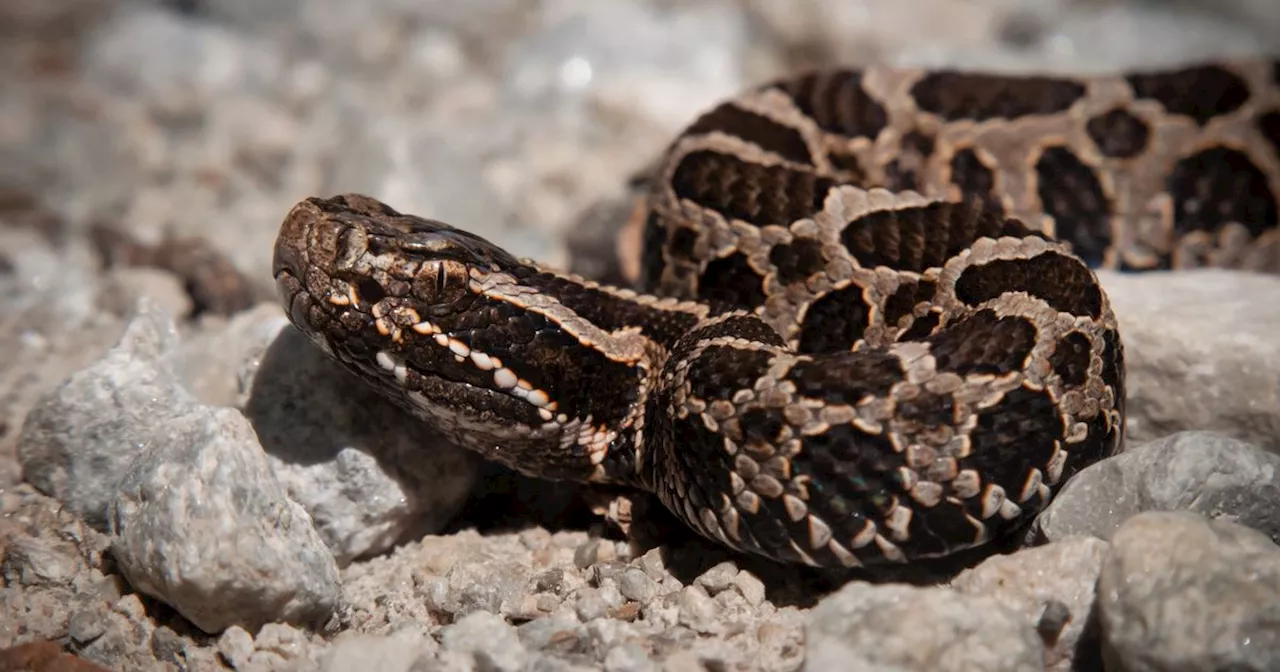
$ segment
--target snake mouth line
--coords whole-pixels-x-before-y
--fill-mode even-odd
[[[568,418],[564,413],[557,413],[558,407],[545,390],[538,389],[504,365],[501,360],[470,348],[457,339],[438,332],[432,340],[439,346],[447,350],[457,364],[471,364],[471,371],[492,376],[488,385],[456,375],[450,375],[446,367],[428,372],[407,362],[404,358],[385,350],[376,352],[375,361],[380,369],[391,374],[406,393],[440,405],[456,405],[460,399],[479,411],[502,409],[503,417],[514,417],[526,424],[535,426],[547,423],[567,422]]]

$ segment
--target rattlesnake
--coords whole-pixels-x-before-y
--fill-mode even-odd
[[[1072,474],[1118,449],[1124,428],[1124,350],[1109,299],[1090,268],[1145,270],[1215,265],[1267,270],[1278,268],[1277,196],[1280,192],[1280,63],[1255,61],[1085,78],[999,75],[876,67],[815,72],[761,85],[704,113],[677,136],[651,174],[641,213],[644,246],[639,291],[608,286],[519,259],[477,236],[355,194],[301,201],[284,219],[275,248],[275,276],[287,314],[326,353],[455,442],[532,476],[623,485],[653,493],[682,521],[712,541],[784,562],[846,567],[944,555],[998,538],[1031,519]]]

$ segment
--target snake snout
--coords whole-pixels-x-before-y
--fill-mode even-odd
[[[311,201],[304,201],[295,205],[286,216],[281,225],[274,245],[272,267],[273,276],[279,283],[283,272],[297,278],[302,278],[307,264],[307,233],[319,215]]]
[[[313,270],[323,270],[330,264],[338,227],[327,214],[320,199],[309,198],[296,204],[283,219],[273,248],[272,272],[278,295],[292,323],[309,334],[315,327],[311,322],[318,318],[313,309],[319,301],[312,293],[316,290],[308,285],[308,277],[317,277]]]

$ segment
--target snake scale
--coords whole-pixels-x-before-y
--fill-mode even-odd
[[[515,257],[485,239],[356,194],[302,200],[286,215],[276,242],[273,273],[289,319],[329,356],[453,441],[530,476],[625,486],[654,494],[683,522],[712,541],[781,562],[847,568],[941,556],[999,539],[1032,519],[1074,473],[1116,451],[1124,436],[1125,353],[1111,304],[1092,269],[1153,270],[1217,266],[1275,272],[1278,263],[1277,200],[1280,190],[1280,62],[1248,60],[1075,78],[880,67],[820,70],[760,85],[705,112],[675,137],[649,175],[642,200],[643,248],[639,287],[611,287]]]

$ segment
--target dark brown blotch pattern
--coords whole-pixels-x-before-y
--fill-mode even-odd
[[[855,154],[838,151],[833,149],[827,152],[827,159],[830,163],[833,170],[837,172],[836,176],[840,181],[855,184],[867,184],[867,174],[859,159]]]
[[[850,350],[854,344],[862,338],[868,323],[870,310],[864,299],[862,286],[851,284],[845,287],[831,291],[816,300],[808,307],[800,327],[797,350],[804,354],[811,354]]]
[[[885,168],[885,180],[884,187],[891,190],[918,190],[922,188],[925,168],[936,147],[936,141],[932,136],[913,130],[902,136],[896,156]]]
[[[766,351],[740,349],[725,345],[708,346],[691,364],[686,374],[692,397],[708,401],[718,399],[729,399],[739,390],[753,388],[755,383],[767,370],[772,354]]]
[[[1101,153],[1105,156],[1116,158],[1131,158],[1145,152],[1150,136],[1150,128],[1146,122],[1124,109],[1117,107],[1090,119],[1086,124],[1086,131]]]
[[[992,213],[1003,214],[1004,206],[995,190],[995,179],[994,172],[982,162],[973,148],[965,148],[956,152],[951,161],[951,182],[957,187],[965,198],[975,200]]]
[[[1023,291],[1046,302],[1053,309],[1073,315],[1086,316],[1096,319],[1101,318],[1102,302],[1101,291],[1089,269],[1079,261],[1056,252],[1044,252],[1028,259],[995,260],[967,268],[961,274],[956,283],[957,298],[972,307],[1011,291]]]
[[[1243,152],[1223,147],[1208,149],[1179,161],[1171,172],[1166,186],[1174,199],[1174,234],[1181,235],[1194,231],[1216,232],[1226,223],[1241,223],[1254,238],[1277,226],[1276,195],[1272,192],[1267,177]]]
[[[733,492],[730,476],[736,469],[733,456],[723,448],[725,439],[709,430],[700,418],[694,415],[670,420],[654,409],[659,405],[650,405],[647,424],[669,425],[671,430],[665,443],[661,444],[661,451],[672,463],[646,465],[651,480],[658,484],[659,495],[671,510],[694,526],[701,526],[701,520],[689,520],[689,507],[695,517],[703,507],[718,512],[722,511],[723,495]],[[740,545],[785,562],[798,562],[803,559],[791,547],[790,541],[793,537],[803,545],[808,533],[791,521],[780,498],[759,495],[753,508],[731,499],[731,505],[737,512],[737,538]],[[760,412],[769,424],[781,425],[780,415],[776,409],[767,409]],[[677,476],[665,477],[658,474],[657,469],[666,474],[674,472]],[[681,480],[683,493],[673,483],[677,479]]]
[[[960,469],[975,469],[982,477],[984,483],[993,483],[1004,488],[1008,497],[1016,503],[1032,468],[1045,471],[1058,443],[1064,438],[1064,423],[1048,391],[1018,387],[1006,393],[999,404],[979,411],[976,426],[970,435],[972,453],[960,461]],[[975,516],[980,515],[979,497],[971,501],[975,508],[972,512]],[[1024,517],[1036,513],[1022,504]]]
[[[779,89],[786,93],[798,108],[825,131],[853,137],[876,138],[888,123],[885,109],[862,88],[861,73],[854,71],[836,71],[827,73],[816,73],[792,79],[777,85]]]
[[[1274,155],[1280,160],[1280,111],[1271,111],[1260,116],[1257,121],[1259,131],[1267,141],[1271,147]]]
[[[939,325],[941,320],[941,314],[936,311],[932,311],[922,316],[914,318],[912,324],[899,336],[898,341],[904,341],[919,340],[924,339],[932,335]]]
[[[637,325],[642,327],[645,334],[661,343],[669,345],[673,343],[696,324],[698,317],[690,313],[657,308],[647,304],[618,296],[602,289],[584,285],[572,279],[549,273],[540,273],[521,278],[527,284],[558,298],[561,304],[605,331],[614,331]]]
[[[705,426],[700,417],[691,415],[681,418],[670,418],[664,411],[665,404],[649,404],[646,410],[646,422],[649,460],[641,467],[644,478],[655,486],[656,493],[672,512],[692,526],[700,526],[700,521],[688,519],[683,501],[687,501],[695,507],[707,507],[719,512],[722,502],[721,493],[731,492],[730,474],[734,468],[732,457],[723,450],[723,439]],[[765,549],[753,539],[748,531],[746,540],[748,548]],[[682,488],[677,487],[677,480],[682,484]]]
[[[684,132],[685,136],[702,134],[717,131],[748,140],[763,149],[777,154],[787,160],[803,164],[812,164],[812,158],[803,137],[797,130],[766,117],[744,109],[731,102],[722,104],[699,118]]]
[[[775,245],[770,251],[769,258],[776,270],[778,280],[785,285],[803,282],[811,276],[825,269],[826,261],[821,242],[813,238],[799,237],[788,243]]]
[[[1154,100],[1160,103],[1167,112],[1189,117],[1202,127],[1212,119],[1238,110],[1248,99],[1250,94],[1246,82],[1236,74],[1220,66],[1208,65],[1181,69],[1167,72],[1135,73],[1126,77],[1136,98]]]
[[[1035,343],[1036,331],[1035,326],[1024,318],[1012,316],[998,317],[992,310],[981,310],[947,327],[929,339],[931,353],[935,359],[937,371],[953,372],[961,376],[973,373],[1003,374],[1021,370]]]
[[[1084,95],[1085,87],[1077,81],[1048,77],[1024,77],[951,71],[938,71],[926,75],[912,87],[911,94],[922,111],[935,114],[948,121],[967,119],[982,121],[995,118],[1011,118],[1029,115],[1057,114],[1066,110]]]
[[[1112,241],[1110,226],[1110,205],[1094,171],[1083,163],[1067,147],[1056,146],[1045,149],[1035,166],[1037,191],[1044,212],[1054,218],[1057,238],[1070,244],[1073,252],[1082,258],[1091,268],[1101,265],[1105,253]]]
[[[966,507],[945,501],[933,507],[914,506],[914,514],[908,529],[911,539],[911,549],[923,555],[935,555],[944,553],[954,548],[959,544],[975,538],[977,534],[977,528],[966,515]]]
[[[642,238],[640,277],[640,286],[650,289],[656,285],[661,275],[661,270],[665,263],[663,256],[669,234],[666,224],[666,220],[653,209],[650,209],[646,215]]]
[[[699,278],[698,289],[699,298],[728,306],[756,308],[764,304],[767,296],[764,289],[762,276],[753,268],[745,255],[735,252],[725,257],[710,261]]]
[[[862,267],[869,268],[884,266],[907,271],[919,272],[940,266],[949,258],[972,245],[975,240],[986,237],[1043,235],[1032,231],[1019,221],[1005,218],[984,209],[979,204],[938,202],[924,206],[874,212],[849,223],[841,233],[841,241]]]
[[[692,152],[681,159],[671,178],[671,186],[678,197],[733,218],[759,226],[774,224],[784,226],[797,219],[811,216],[821,209],[828,190],[835,185],[833,181],[807,172],[779,166],[769,166],[746,161],[737,157],[708,150]]]
[[[884,323],[896,326],[902,317],[912,314],[915,307],[922,302],[928,302],[933,299],[936,289],[936,284],[932,281],[907,278],[891,296],[886,299],[884,307]]]
[[[762,346],[785,347],[785,341],[767,324],[754,315],[746,313],[723,316],[714,322],[704,323],[685,333],[677,343],[670,354],[670,361],[678,361],[689,356],[702,341],[725,337],[746,339]]]
[[[802,452],[792,459],[793,471],[799,476],[808,476],[809,509],[830,526],[835,540],[850,548],[853,537],[863,529],[868,520],[879,522],[895,503],[900,502],[903,489],[895,474],[902,461],[885,437],[864,433],[849,425],[838,425],[821,434],[805,437]],[[860,549],[851,549],[867,564],[882,557],[877,546],[873,542]]]
[[[692,261],[696,259],[695,248],[698,237],[698,233],[688,227],[680,226],[671,233],[669,248],[670,255],[673,259],[685,261]]]
[[[855,405],[869,395],[881,396],[889,392],[893,384],[902,380],[904,373],[899,358],[882,351],[836,352],[830,355],[796,362],[783,379],[793,382],[799,395],[832,403]]]
[[[956,404],[951,394],[938,394],[923,391],[913,397],[898,400],[895,408],[899,427],[908,437],[942,428],[954,427],[958,421]]]
[[[1088,380],[1088,371],[1091,360],[1091,345],[1087,337],[1079,332],[1072,332],[1057,340],[1055,350],[1050,359],[1050,364],[1065,386],[1072,387],[1083,385]]]

